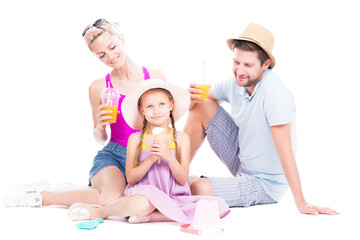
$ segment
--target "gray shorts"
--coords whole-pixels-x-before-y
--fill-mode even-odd
[[[205,128],[205,132],[210,146],[223,163],[224,163],[234,177],[208,177],[212,184],[213,195],[224,199],[230,207],[246,207],[254,205],[276,203],[264,190],[259,180],[245,172],[242,168],[240,159],[238,157],[239,148],[238,139],[238,128],[228,113],[219,105],[218,109],[214,117]]]

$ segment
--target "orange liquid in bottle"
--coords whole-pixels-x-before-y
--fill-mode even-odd
[[[199,89],[203,91],[202,93],[195,93],[201,96],[195,100],[205,100],[207,99],[210,86],[210,84],[199,84],[199,87],[196,89]]]
[[[118,111],[118,106],[107,106],[102,109],[103,110],[111,110],[114,112],[107,114],[102,115],[105,116],[112,116],[112,119],[107,119],[102,121],[105,122],[116,123]]]

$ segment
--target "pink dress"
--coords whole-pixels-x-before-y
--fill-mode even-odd
[[[177,222],[191,224],[195,212],[196,202],[202,199],[213,200],[217,200],[219,208],[219,213],[221,218],[227,215],[230,211],[229,207],[223,199],[211,196],[191,196],[190,189],[188,183],[181,185],[175,180],[173,176],[166,160],[162,158],[160,162],[161,163],[155,162],[143,179],[134,185],[128,185],[125,190],[124,194],[125,196],[142,195],[146,197],[156,209],[169,218]],[[150,154],[150,150],[144,145],[145,133],[142,142],[142,148],[139,155],[139,163],[145,160]],[[175,156],[175,148],[174,137],[172,136],[173,141],[168,147]]]

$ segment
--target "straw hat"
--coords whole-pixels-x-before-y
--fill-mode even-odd
[[[193,220],[191,224],[184,224],[180,226],[180,231],[198,235],[218,234],[224,231],[220,225],[220,220],[218,202],[215,200],[210,200],[202,199],[197,202],[194,215]]]
[[[244,31],[243,31],[239,37],[235,38],[231,38],[227,40],[227,44],[232,51],[232,44],[234,40],[242,40],[252,42],[256,44],[262,48],[268,55],[271,60],[271,63],[270,68],[274,67],[276,62],[274,57],[272,54],[273,47],[274,43],[274,37],[271,32],[267,29],[257,24],[251,23],[250,23]]]
[[[144,81],[139,85],[137,89],[128,94],[124,99],[121,106],[121,110],[124,118],[127,123],[131,128],[136,129],[142,129],[143,125],[144,116],[140,112],[138,108],[138,100],[142,94],[151,89],[161,88],[169,91],[172,95],[174,100],[174,104],[173,115],[175,121],[181,117],[188,109],[190,104],[190,96],[188,91],[175,85],[169,83],[165,83],[162,79],[149,79]]]

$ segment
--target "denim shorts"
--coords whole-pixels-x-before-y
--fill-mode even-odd
[[[119,168],[119,169],[123,174],[126,180],[126,173],[125,169],[126,161],[126,157],[127,147],[126,147],[114,142],[109,142],[102,150],[98,151],[98,152],[94,159],[93,165],[90,171],[89,176],[89,185],[91,185],[91,180],[94,175],[104,168],[110,166],[115,166]]]
[[[224,199],[230,207],[246,207],[254,205],[276,203],[274,200],[270,198],[263,188],[259,180],[249,174],[242,168],[240,159],[238,157],[239,148],[238,139],[238,128],[229,114],[219,105],[218,109],[215,115],[205,128],[205,132],[210,146],[216,154],[227,167],[234,177],[207,177],[210,181],[212,185],[213,195]]]

